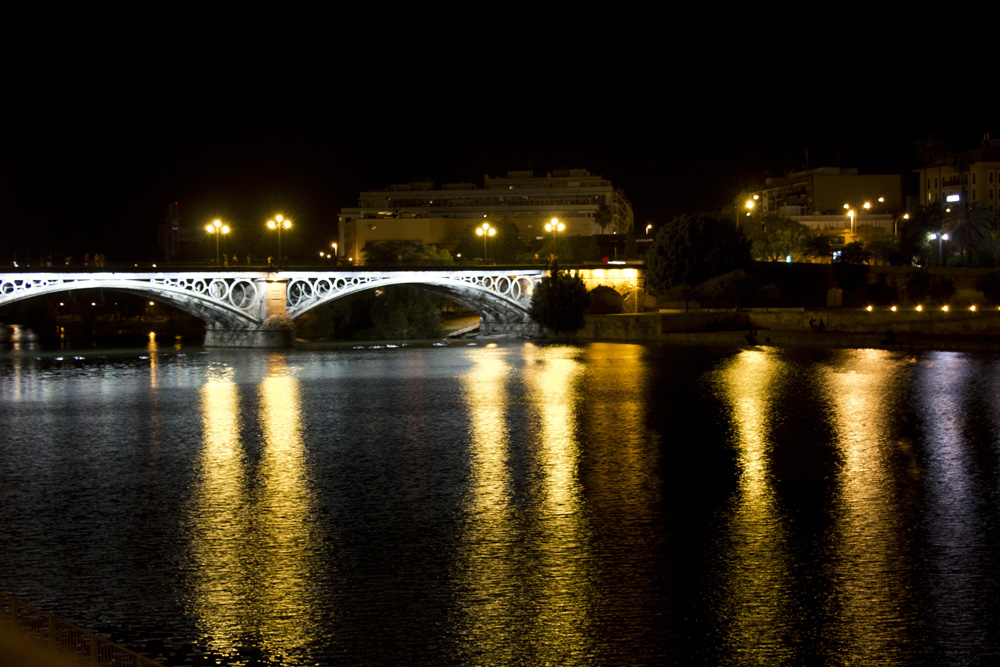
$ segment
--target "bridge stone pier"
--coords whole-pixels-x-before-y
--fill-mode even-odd
[[[205,323],[205,347],[289,347],[294,345],[294,319],[326,303],[361,291],[393,285],[410,285],[438,293],[480,314],[480,335],[519,335],[539,332],[538,326],[529,319],[528,310],[534,287],[545,274],[545,269],[493,268],[489,269],[421,270],[375,270],[231,271],[225,270],[144,272],[138,271],[46,272],[0,273],[0,305],[38,296],[83,289],[104,289],[136,294],[163,302],[199,318]]]

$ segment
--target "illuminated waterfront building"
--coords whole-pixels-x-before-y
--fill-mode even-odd
[[[531,171],[510,171],[503,177],[485,176],[483,188],[471,183],[447,183],[439,187],[428,181],[394,185],[382,190],[360,192],[358,207],[343,209],[339,216],[339,255],[358,261],[365,242],[386,241],[409,242],[415,245],[432,244],[445,248],[453,248],[469,225],[481,223],[485,219],[497,221],[505,219],[516,225],[522,242],[529,245],[544,238],[546,224],[555,216],[564,224],[566,236],[589,236],[597,234],[625,234],[633,222],[633,210],[623,192],[609,181],[584,169],[555,170],[539,177]]]
[[[903,210],[902,180],[900,174],[859,174],[857,168],[825,167],[790,173],[782,177],[767,178],[763,189],[757,192],[757,212],[776,212],[803,224],[815,233],[833,234],[847,241],[856,240],[860,228],[867,228],[868,234],[893,233],[895,217]]]
[[[943,155],[932,160],[922,168],[914,171],[919,176],[921,204],[928,205],[940,202],[953,202],[958,201],[979,202],[988,206],[990,212],[995,212],[997,201],[1000,195],[1000,140],[991,140],[987,133],[981,146],[959,154]]]

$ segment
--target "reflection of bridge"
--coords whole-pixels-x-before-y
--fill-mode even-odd
[[[534,287],[544,274],[544,269],[488,269],[420,270],[245,271],[231,270],[138,272],[121,271],[0,273],[0,306],[41,295],[84,289],[109,289],[150,297],[198,317],[206,326],[205,346],[222,347],[269,347],[290,345],[294,340],[290,321],[317,307],[350,294],[391,285],[411,285],[438,293],[479,314],[482,333],[517,333],[532,328],[527,311]]]

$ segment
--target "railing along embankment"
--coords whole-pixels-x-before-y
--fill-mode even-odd
[[[109,667],[161,667],[159,664],[136,653],[8,595],[0,592],[0,630],[8,630],[0,638],[0,663],[7,664],[4,655],[26,658],[23,646],[13,646],[17,639],[25,637],[32,645],[26,649],[32,660],[46,660],[48,655],[63,657],[63,664]]]

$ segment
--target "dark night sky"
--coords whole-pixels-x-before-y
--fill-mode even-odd
[[[221,216],[244,233],[258,233],[267,216],[282,210],[320,240],[333,238],[338,209],[355,205],[358,192],[418,178],[482,183],[483,174],[500,175],[511,169],[588,168],[623,188],[635,208],[637,223],[665,222],[678,213],[717,209],[770,172],[801,166],[808,149],[811,167],[838,164],[905,172],[914,167],[913,139],[935,129],[963,143],[975,144],[986,130],[1000,131],[988,113],[934,99],[919,109],[889,88],[907,89],[904,58],[886,60],[894,76],[877,92],[856,82],[865,69],[840,59],[785,68],[772,80],[722,75],[709,65],[693,70],[679,52],[648,51],[583,67],[551,62],[538,54],[507,60],[460,59],[449,63],[445,48],[409,63],[404,50],[394,51],[391,62],[342,50],[298,52],[275,59],[237,55],[179,66],[166,51],[134,68],[119,52],[69,60],[44,76],[35,71],[12,72],[0,132],[0,260],[52,251],[103,252],[112,260],[156,256],[155,229],[170,202],[178,201],[184,219],[200,224]]]

